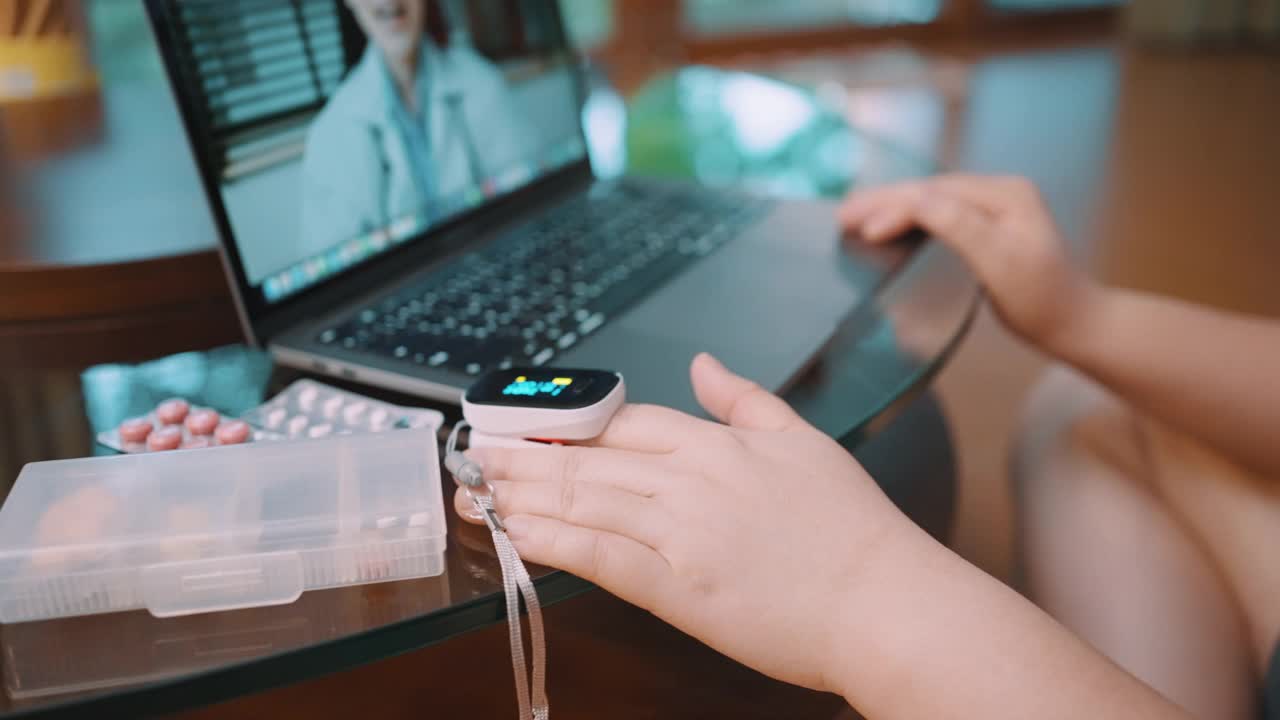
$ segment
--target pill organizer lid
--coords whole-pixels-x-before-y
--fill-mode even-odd
[[[384,554],[394,564],[409,546],[415,552],[443,554],[446,530],[434,431],[403,430],[389,433],[344,435],[329,438],[33,463],[24,467],[0,512],[0,623],[78,613],[76,602],[54,611],[37,607],[75,583],[111,578],[83,599],[87,613],[148,606],[156,614],[178,614],[289,601],[304,589],[371,581],[347,565]],[[217,579],[203,589],[192,577]],[[236,578],[247,578],[245,587],[235,586]]]

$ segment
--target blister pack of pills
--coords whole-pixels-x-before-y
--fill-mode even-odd
[[[97,438],[100,443],[121,452],[131,453],[203,448],[221,445],[233,445],[272,438],[243,420],[223,417],[216,409],[196,406],[181,398],[172,398],[163,402],[146,415],[126,420],[115,428],[98,433]]]
[[[107,447],[126,453],[149,452],[243,444],[249,442],[321,437],[359,432],[380,432],[399,429],[430,429],[437,432],[444,422],[443,414],[434,410],[404,407],[375,400],[303,378],[293,383],[272,399],[233,418],[225,418],[215,409],[196,406],[181,398],[167,399],[146,415],[126,420],[117,427],[98,433],[97,440]]]
[[[445,423],[443,414],[434,410],[404,407],[376,400],[328,386],[308,379],[302,379],[295,382],[269,401],[242,414],[241,418],[257,428],[289,438],[315,438],[329,435],[356,432],[379,432],[398,429],[438,429]]]

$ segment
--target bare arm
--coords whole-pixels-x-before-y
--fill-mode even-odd
[[[1239,462],[1272,477],[1280,477],[1280,323],[1210,309],[1167,298],[1124,290],[1100,289],[1083,321],[1050,350],[1063,360],[1089,374],[1144,411],[1210,445]]]
[[[841,634],[847,644],[846,655],[837,663],[843,670],[840,688],[847,700],[869,718],[1094,718],[1099,719],[1188,718],[1181,709],[1117,666],[1011,590],[920,533],[914,541],[897,543],[882,576],[850,605]]]
[[[842,210],[846,226],[874,242],[889,240],[917,224],[963,257],[988,289],[993,306],[1008,327],[1043,350],[1089,374],[1148,414],[1210,444],[1241,463],[1280,478],[1280,443],[1275,440],[1280,424],[1280,323],[1216,311],[1165,298],[1100,287],[1071,265],[1063,251],[1063,240],[1033,185],[1021,179],[952,175],[852,195]]]

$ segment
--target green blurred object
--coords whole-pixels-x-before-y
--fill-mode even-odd
[[[846,24],[869,26],[886,26],[927,23],[937,19],[944,0],[683,0],[685,25],[696,33],[710,35],[749,32],[772,32]]]
[[[932,163],[886,141],[853,130],[838,109],[826,106],[813,91],[756,74],[693,66],[656,78],[628,101],[625,149],[627,171],[632,174],[670,178],[692,178],[711,186],[742,187],[767,194],[794,197],[840,197],[860,181],[859,170],[867,167],[867,154],[875,154],[876,182],[919,176],[933,171]]]

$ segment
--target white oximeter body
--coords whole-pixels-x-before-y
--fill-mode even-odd
[[[608,371],[535,368],[500,370],[486,375],[470,387],[464,395],[462,405],[463,416],[472,428],[471,441],[473,447],[488,445],[522,446],[527,439],[547,442],[587,440],[599,436],[625,401],[625,382],[620,374]]]

